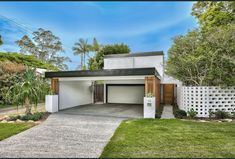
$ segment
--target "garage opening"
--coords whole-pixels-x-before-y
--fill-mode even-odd
[[[144,92],[144,84],[106,84],[106,103],[116,103],[133,104],[143,104]]]

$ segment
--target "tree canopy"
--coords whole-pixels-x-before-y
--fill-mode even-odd
[[[64,62],[71,60],[67,57],[58,55],[62,52],[63,52],[62,44],[59,38],[54,35],[51,31],[42,29],[43,28],[39,28],[38,31],[33,32],[33,38],[31,39],[26,35],[23,36],[20,40],[16,41],[16,42],[20,48],[20,53],[25,54],[33,55],[33,56],[42,61],[45,61],[56,66],[61,69],[64,70],[68,69],[68,67]]]
[[[194,4],[192,11],[192,15],[198,18],[199,26],[198,28],[194,30],[189,32],[185,35],[181,35],[174,38],[173,44],[168,53],[168,57],[166,69],[166,73],[182,81],[185,85],[208,86],[235,86],[235,29],[234,16],[230,16],[234,14],[234,2],[198,2]]]
[[[216,2],[210,1],[199,1],[194,4],[192,8],[192,12],[191,14],[197,18],[200,25],[203,30],[207,30],[212,28],[215,27],[221,26],[225,26],[229,24],[234,24],[235,22],[235,2],[233,1],[214,1]]]
[[[60,70],[57,67],[51,64],[41,61],[37,59],[32,55],[23,55],[18,53],[0,52],[0,61],[9,61],[14,62],[16,63],[25,65],[37,68],[42,68],[50,70]]]
[[[88,65],[90,70],[94,70],[103,69],[104,63],[104,57],[105,55],[114,54],[125,54],[130,53],[130,49],[128,45],[122,44],[114,44],[112,45],[104,45],[97,53],[94,57],[89,59],[89,61]]]

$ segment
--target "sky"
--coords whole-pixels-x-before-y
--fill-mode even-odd
[[[70,70],[74,70],[80,62],[80,57],[73,55],[72,47],[79,38],[87,39],[91,43],[94,36],[100,44],[113,44],[122,43],[127,44],[130,48],[132,53],[150,51],[164,51],[165,58],[167,58],[167,51],[171,47],[174,36],[186,34],[189,30],[193,30],[197,25],[196,19],[190,14],[192,6],[194,2],[0,2],[0,33],[3,38],[5,44],[0,47],[0,51],[13,52],[18,52],[19,48],[15,43],[15,41],[20,39],[23,35],[27,35],[31,36],[31,33],[39,28],[41,28],[52,31],[54,35],[58,36],[61,40],[65,51],[61,55],[70,57],[72,62],[67,63]]]

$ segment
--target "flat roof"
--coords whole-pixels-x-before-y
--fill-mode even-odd
[[[163,51],[154,51],[150,52],[141,52],[137,53],[139,52],[135,53],[123,54],[115,54],[105,55],[104,58],[110,58],[125,57],[132,57],[147,56],[159,56],[164,55]]]
[[[45,72],[45,77],[48,78],[54,78],[71,77],[87,77],[104,76],[130,76],[147,75],[154,75],[158,78],[159,74],[155,68],[153,67],[150,68],[137,68],[119,69],[112,69],[94,70],[85,70],[67,71],[47,72]]]

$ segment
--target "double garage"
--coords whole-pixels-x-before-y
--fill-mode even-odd
[[[103,103],[118,104],[116,103],[125,104],[143,104],[144,92],[144,84],[106,84],[104,80],[103,83],[96,86],[93,81],[65,81],[61,80],[60,82],[59,80],[59,110],[61,110],[81,105],[83,105],[95,103]],[[96,87],[103,87],[103,89],[98,89],[97,91]],[[142,81],[143,83],[143,80],[138,80],[139,82]]]
[[[58,93],[58,110],[66,110],[69,108],[75,108],[83,107],[87,105],[93,106],[89,108],[94,109],[100,107],[104,107],[108,109],[109,106],[113,108],[109,110],[111,111],[122,112],[123,109],[117,109],[119,108],[123,108],[124,105],[136,105],[141,106],[141,110],[143,113],[143,101],[146,90],[146,77],[152,77],[157,78],[157,73],[155,68],[135,68],[131,69],[117,69],[94,71],[72,71],[50,72],[46,72],[45,75],[46,78],[52,78],[51,83],[52,88],[57,95]],[[153,85],[153,81],[151,84]]]

